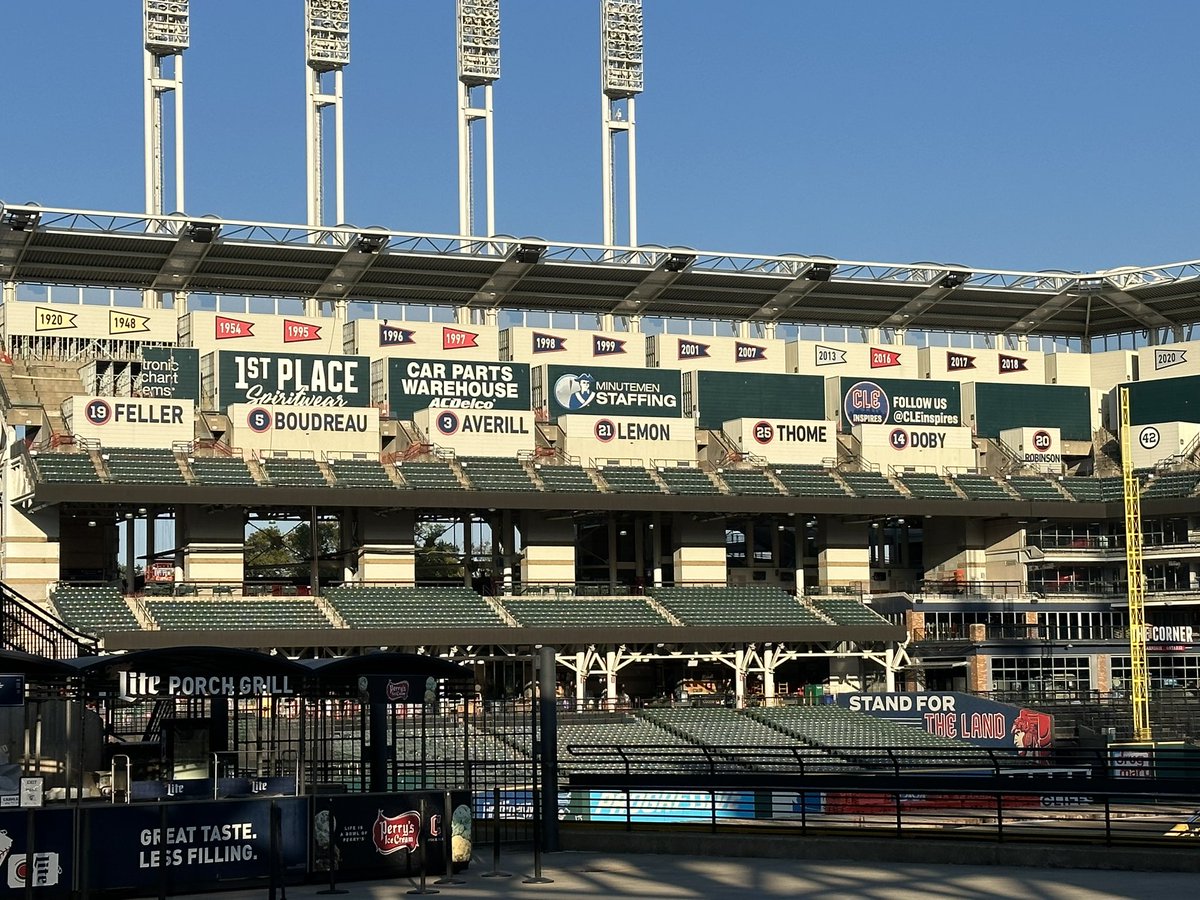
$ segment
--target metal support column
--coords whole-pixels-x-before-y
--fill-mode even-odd
[[[1140,503],[1140,487],[1133,468],[1129,393],[1127,388],[1120,388],[1120,416],[1127,573],[1127,585],[1131,666],[1131,679],[1130,692],[1133,714],[1133,736],[1136,741],[1152,741],[1152,732],[1149,717],[1149,679],[1146,652],[1146,627],[1144,603],[1145,579],[1143,560],[1143,538]]]

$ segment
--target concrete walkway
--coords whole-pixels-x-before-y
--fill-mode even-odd
[[[447,898],[539,898],[543,900],[588,900],[592,898],[674,898],[693,900],[728,898],[879,898],[885,900],[951,900],[955,898],[1050,898],[1054,900],[1098,900],[1102,898],[1179,898],[1197,895],[1197,878],[1195,874],[888,863],[852,863],[757,859],[563,852],[545,856],[544,875],[554,879],[552,884],[526,885],[521,881],[533,868],[529,854],[509,854],[502,861],[517,876],[510,878],[481,878],[490,867],[490,858],[476,862],[462,875],[465,885],[431,886]],[[416,883],[403,879],[385,882],[346,883],[348,900],[400,900]],[[246,891],[201,895],[211,900],[264,900],[265,887]],[[324,885],[289,886],[287,900],[315,898]]]

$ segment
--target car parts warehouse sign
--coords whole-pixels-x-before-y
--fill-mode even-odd
[[[271,405],[337,407],[366,407],[371,405],[369,358],[357,356],[343,357],[321,355],[289,354],[254,351],[217,351],[218,408],[224,410],[232,404],[247,403]]]
[[[919,380],[879,379],[867,380],[841,378],[841,412],[842,430],[847,432],[855,425],[877,424],[956,427],[962,425],[960,386],[958,382]]]
[[[540,401],[547,406],[552,422],[562,415],[631,416],[647,416],[681,418],[681,373],[677,370],[651,369],[633,370],[626,368],[594,367],[585,368],[548,365],[545,370]]]
[[[388,400],[391,416],[396,419],[412,420],[416,411],[431,407],[467,410],[530,410],[530,374],[528,364],[422,359],[389,359],[388,364]]]

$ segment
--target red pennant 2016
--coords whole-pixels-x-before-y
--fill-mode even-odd
[[[870,352],[870,368],[874,369],[879,368],[897,367],[901,365],[900,360],[900,354],[893,351],[879,349],[871,347]]]

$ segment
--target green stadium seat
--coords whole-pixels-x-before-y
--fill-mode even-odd
[[[406,487],[419,490],[462,490],[463,486],[454,472],[446,462],[405,462],[396,466],[397,470],[401,475]]]
[[[112,481],[121,483],[142,484],[184,484],[185,479],[175,454],[167,449],[117,448],[104,448],[101,455]]]
[[[270,483],[277,486],[298,487],[328,487],[329,484],[315,460],[305,458],[267,457],[261,459],[260,463]]]
[[[665,626],[670,624],[642,598],[596,597],[569,597],[552,600],[524,597],[505,599],[503,606],[520,625],[532,627],[562,627]]]
[[[578,466],[559,464],[540,463],[535,466],[537,474],[547,491],[560,492],[598,492],[598,488],[585,469]]]
[[[1193,494],[1200,479],[1200,473],[1192,472],[1168,472],[1152,476],[1143,486],[1141,492],[1142,499],[1172,498],[1188,497]]]
[[[92,483],[101,481],[90,456],[86,453],[49,451],[32,454],[39,480],[48,483]]]
[[[819,465],[778,464],[773,466],[776,476],[785,487],[789,493],[795,496],[824,497],[848,497],[847,491],[832,477],[827,469]]]
[[[253,487],[258,486],[244,459],[237,457],[208,457],[196,456],[189,459],[189,466],[197,483],[210,486]]]
[[[858,600],[844,597],[822,597],[809,600],[815,609],[837,625],[890,625],[891,623],[868,606]]]
[[[607,466],[597,471],[613,492],[630,493],[662,493],[662,489],[652,478],[645,468],[631,466]]]
[[[311,598],[291,598],[285,599],[269,597],[222,599],[160,599],[147,597],[144,601],[145,607],[162,630],[231,630],[254,629],[330,629],[333,625]]]
[[[712,625],[829,625],[826,620],[797,598],[777,587],[747,586],[654,588],[648,592],[673,616],[685,626]]]
[[[536,491],[537,487],[532,481],[524,467],[518,460],[510,458],[474,456],[470,457],[458,457],[457,461],[473,487],[478,490],[514,492]]]
[[[993,477],[988,475],[969,473],[959,473],[953,476],[958,487],[972,500],[1003,500],[1010,501],[1015,498],[997,481]]]
[[[69,625],[88,634],[98,635],[113,631],[132,631],[141,630],[140,624],[117,587],[72,585],[61,584],[51,592],[51,600],[61,619]]]
[[[324,592],[324,597],[351,628],[409,628],[504,627],[506,623],[497,611],[482,597],[471,589],[460,586],[407,587],[342,585]]]
[[[1037,475],[1014,475],[1008,480],[1009,486],[1024,498],[1029,500],[1066,501],[1070,499],[1057,489],[1053,483],[1043,476]]]
[[[902,472],[898,477],[912,496],[921,499],[941,499],[960,500],[960,496],[948,482],[940,475],[932,473],[910,472]]]
[[[877,472],[857,472],[855,473],[842,473],[842,478],[857,496],[865,498],[902,498],[903,496],[885,476]]]
[[[697,468],[669,466],[662,466],[657,469],[659,477],[665,482],[672,493],[679,494],[715,494],[719,492],[716,486],[705,472]]]
[[[725,483],[733,494],[744,495],[780,496],[780,491],[761,469],[720,469],[717,474]]]
[[[336,486],[347,488],[366,488],[395,489],[396,485],[392,482],[383,466],[377,459],[328,458],[326,461],[336,480]]]
[[[1121,500],[1123,496],[1123,478],[1117,477],[1066,476],[1063,481],[1063,485],[1069,493],[1081,502],[1112,502]]]

